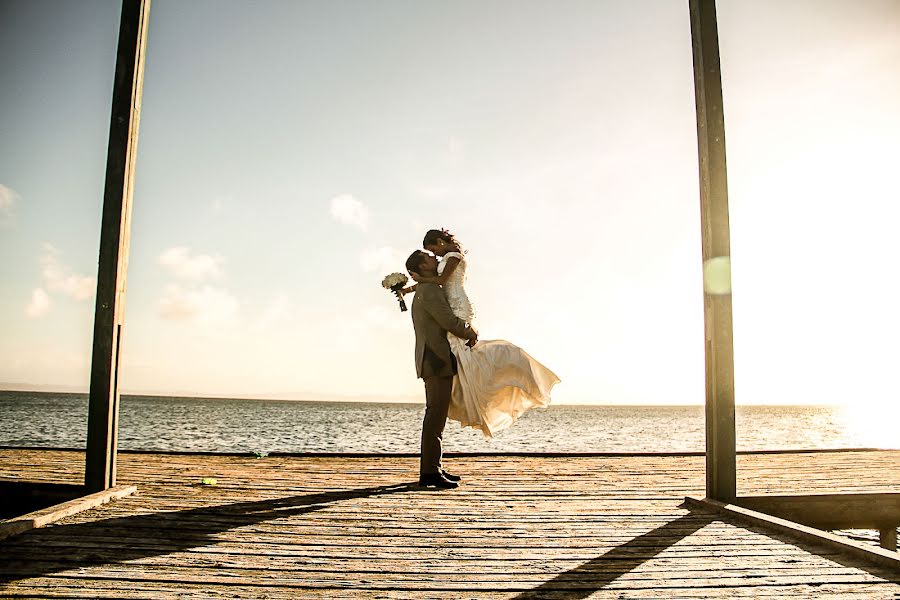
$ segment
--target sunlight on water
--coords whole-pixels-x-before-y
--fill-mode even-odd
[[[861,446],[889,449],[900,449],[900,404],[885,402],[877,406],[872,403],[858,403],[837,408],[836,416],[845,423],[848,435]]]
[[[424,406],[420,404],[288,402],[282,401],[138,397],[123,397],[120,411],[119,447],[123,449],[249,452],[417,452]],[[700,406],[559,406],[529,412],[511,428],[501,432],[492,440],[486,440],[479,432],[448,423],[445,438],[445,451],[504,452],[702,452],[705,447],[704,407]],[[855,412],[833,406],[738,406],[735,416],[738,450],[838,448],[872,446],[896,448],[897,409],[893,406],[891,414],[860,409]],[[82,394],[47,394],[0,391],[0,445],[26,446],[84,447],[86,434],[87,396]]]

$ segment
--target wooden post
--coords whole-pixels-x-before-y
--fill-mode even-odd
[[[707,497],[729,503],[736,497],[736,460],[730,260],[730,243],[724,121],[715,0],[690,0],[690,8],[699,156],[702,246],[704,278],[704,305],[706,373],[706,419]]]
[[[121,15],[115,76],[114,80],[99,255],[90,390],[85,477],[85,485],[89,493],[102,491],[115,485],[119,395],[118,383],[121,333],[123,324],[132,199],[137,147],[146,39],[149,19],[150,0],[123,0]]]
[[[881,547],[893,551],[897,551],[897,526],[879,530],[879,542]]]

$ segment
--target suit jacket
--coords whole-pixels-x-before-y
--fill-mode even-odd
[[[443,290],[439,285],[432,283],[418,283],[411,310],[416,339],[415,356],[417,376],[421,378],[436,376],[453,376],[456,372],[456,360],[452,353],[447,337],[447,331],[461,338],[470,339],[475,335],[469,324],[454,315],[450,307]]]

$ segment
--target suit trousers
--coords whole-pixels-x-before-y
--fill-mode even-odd
[[[453,376],[432,376],[424,378],[426,401],[426,409],[423,422],[421,442],[420,475],[440,473],[442,467],[442,436],[446,422],[451,399]]]

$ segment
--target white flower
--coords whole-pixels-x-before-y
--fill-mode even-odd
[[[408,281],[408,277],[401,273],[393,273],[388,275],[384,278],[382,282],[382,286],[387,289],[391,289],[397,286],[404,286]]]

